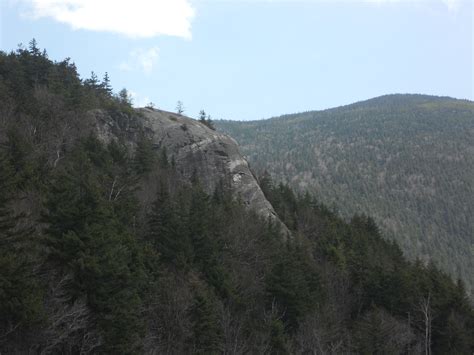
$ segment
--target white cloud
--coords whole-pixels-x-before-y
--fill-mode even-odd
[[[62,23],[68,24],[74,29],[81,29],[97,31],[103,31],[117,33],[131,37],[153,37],[159,35],[165,35],[191,38],[191,22],[195,13],[188,0],[56,0],[24,0],[29,8],[27,15],[37,18],[48,17]]]
[[[154,47],[147,49],[135,49],[130,53],[128,61],[121,63],[118,67],[120,70],[127,71],[141,70],[145,73],[151,73],[159,57],[159,51],[158,47]]]

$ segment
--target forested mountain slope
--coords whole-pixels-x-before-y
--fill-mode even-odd
[[[431,259],[455,277],[462,277],[472,290],[474,283],[474,102],[449,98],[418,95],[389,95],[338,108],[287,115],[267,120],[247,122],[217,121],[215,125],[235,138],[254,169],[261,172],[265,169],[278,180],[283,181],[300,190],[309,189],[325,203],[335,207],[346,217],[358,212],[365,212],[373,216],[386,234],[397,241],[406,255],[427,260]]]
[[[357,215],[346,222],[310,194],[295,194],[289,186],[274,183],[268,175],[256,182],[232,139],[184,116],[149,108],[133,109],[125,90],[114,95],[109,77],[81,79],[70,59],[54,63],[32,40],[29,48],[0,54],[0,354],[313,354],[318,353],[403,354],[471,354],[474,350],[474,313],[462,282],[455,282],[433,264],[406,261],[397,245],[384,239],[372,217]]]

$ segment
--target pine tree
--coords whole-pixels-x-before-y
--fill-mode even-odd
[[[140,174],[145,174],[151,171],[154,165],[156,160],[156,156],[153,147],[152,141],[148,138],[144,136],[141,136],[138,141],[135,153],[135,163],[136,171]]]
[[[32,262],[33,250],[29,250],[35,245],[28,238],[31,231],[19,228],[20,215],[15,215],[12,209],[12,205],[16,184],[15,172],[5,152],[0,149],[0,334],[7,334],[21,325],[26,326],[31,322],[37,319],[41,310],[41,293],[34,275]]]
[[[91,72],[91,76],[90,78],[85,80],[84,82],[85,86],[89,87],[94,90],[95,90],[100,87],[99,83],[98,78],[94,71]]]
[[[214,258],[215,248],[212,240],[210,237],[211,230],[210,219],[210,200],[208,195],[204,191],[197,180],[195,180],[195,185],[193,186],[188,216],[189,215],[188,225],[189,235],[193,245],[196,260],[204,267]]]
[[[304,252],[295,246],[288,245],[288,250],[278,255],[276,262],[267,278],[267,299],[269,304],[273,304],[275,300],[284,314],[283,319],[290,332],[294,332],[298,327],[298,323],[302,316],[314,309],[318,299],[319,294],[319,278],[315,270],[313,269]]]
[[[17,188],[24,189],[31,181],[34,174],[34,167],[30,157],[32,153],[32,147],[21,132],[17,128],[13,128],[7,131],[7,137],[8,139],[6,144],[9,151],[8,154],[8,158],[11,166],[14,170],[15,176],[17,180]]]
[[[222,352],[221,348],[222,340],[222,329],[219,322],[218,303],[214,295],[209,291],[205,289],[198,289],[194,298],[194,303],[191,312],[191,318],[193,325],[193,353],[200,354],[218,354]]]
[[[199,122],[203,123],[204,125],[206,122],[206,112],[203,110],[202,109],[199,113]]]
[[[271,353],[277,355],[285,355],[291,353],[289,349],[288,339],[285,332],[285,327],[282,321],[278,319],[271,320],[270,329],[270,341]]]
[[[118,97],[120,103],[127,106],[131,106],[132,104],[132,100],[130,95],[127,90],[127,89],[124,88],[119,92]]]
[[[209,128],[213,130],[215,130],[215,128],[212,120],[210,116],[211,115],[206,115],[206,112],[203,110],[202,109],[199,113],[199,117],[198,118],[199,122],[203,124]]]
[[[111,96],[112,94],[112,88],[110,82],[110,78],[108,74],[108,72],[105,72],[103,79],[100,85],[102,89],[107,96]]]
[[[215,130],[214,124],[213,120],[212,120],[210,115],[208,115],[206,120],[205,122],[206,126],[212,130]]]
[[[33,38],[29,43],[29,53],[34,56],[41,56],[41,52],[37,45],[37,42],[35,38]]]
[[[148,216],[148,224],[147,238],[156,248],[165,262],[172,263],[178,266],[183,266],[187,264],[191,258],[191,253],[192,247],[188,235],[184,234],[180,226],[184,221],[180,221],[175,203],[173,202],[168,190],[168,186],[161,182],[156,199]]]

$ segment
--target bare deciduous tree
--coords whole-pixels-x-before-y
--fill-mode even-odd
[[[432,339],[431,341],[432,331],[432,324],[433,316],[431,306],[431,293],[429,292],[427,296],[420,299],[417,305],[417,309],[420,313],[424,330],[424,351],[425,355],[431,355],[431,347]]]

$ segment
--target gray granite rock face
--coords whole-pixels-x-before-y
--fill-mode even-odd
[[[142,108],[137,110],[140,115],[140,123],[152,140],[155,149],[165,148],[169,158],[174,160],[178,172],[183,179],[189,181],[193,174],[196,174],[206,191],[211,194],[220,182],[224,182],[231,190],[234,196],[242,201],[248,208],[252,209],[265,218],[269,218],[282,227],[284,233],[288,234],[288,230],[279,219],[271,205],[265,197],[250,169],[247,162],[240,153],[236,142],[233,138],[213,130],[193,119],[173,113],[154,109]],[[115,135],[118,128],[114,126],[114,121],[108,119],[103,112],[95,112],[98,134],[104,141],[108,141]],[[136,133],[133,124],[130,129],[126,129],[125,135],[131,147],[135,146]]]

